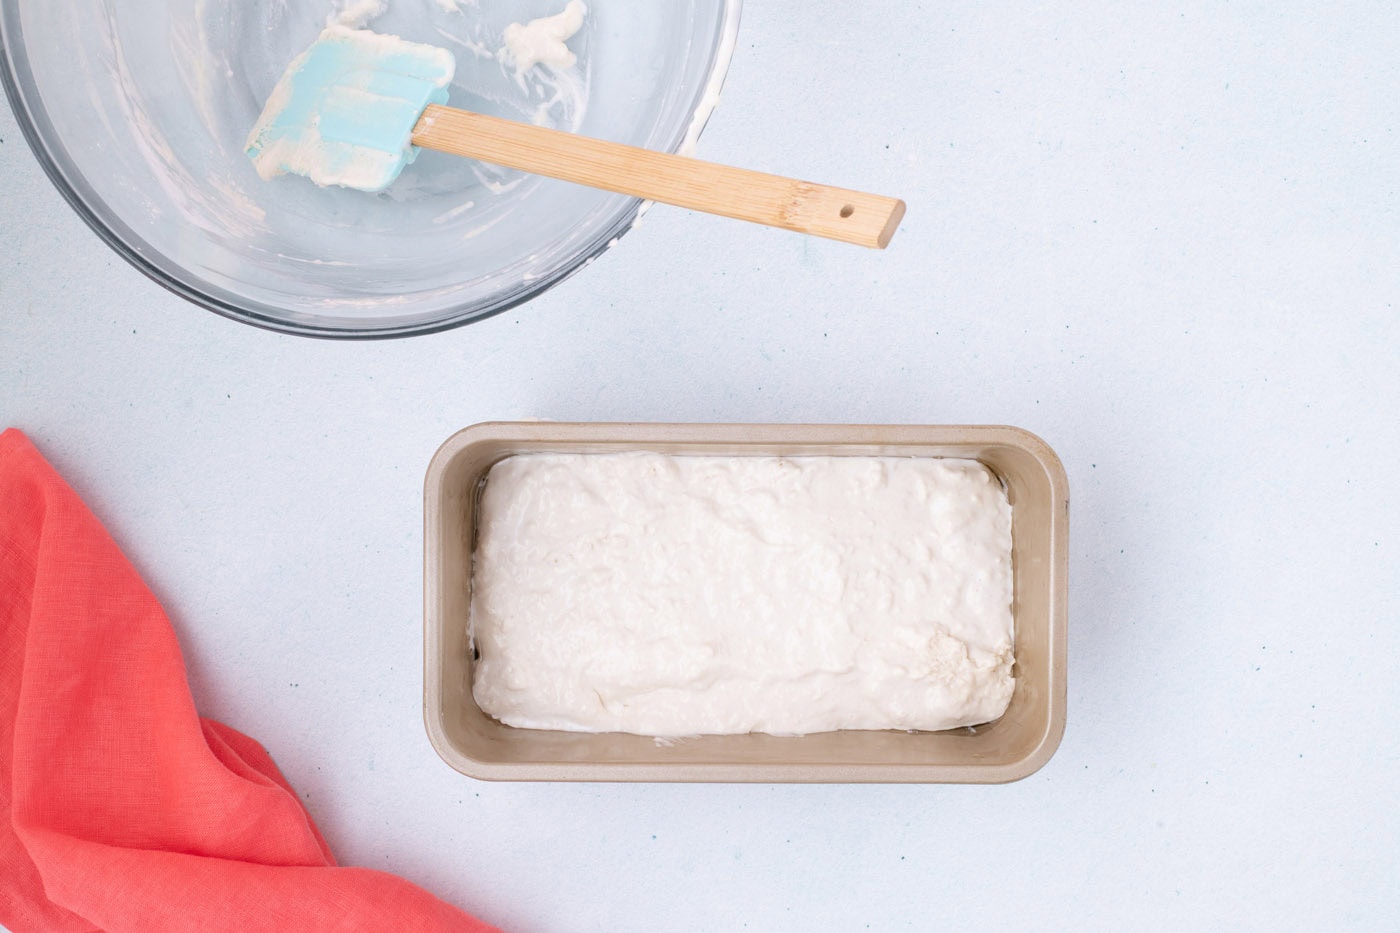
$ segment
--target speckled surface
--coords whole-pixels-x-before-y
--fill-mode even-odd
[[[1400,368],[1400,23],[1387,3],[1174,4],[1136,9],[1064,2],[1004,6],[794,4],[750,3],[724,99],[699,149],[702,156],[906,197],[909,219],[884,255],[659,207],[595,265],[528,306],[455,332],[398,342],[331,344],[264,333],[192,307],[149,282],[98,242],[54,192],[0,105],[0,423],[23,428],[93,506],[164,601],[184,643],[198,706],[266,743],[345,862],[393,870],[512,930],[1067,928],[1387,929],[1400,913],[1398,685],[1391,668],[1400,648]],[[431,453],[453,430],[482,419],[1010,422],[1041,434],[1066,461],[1072,493],[1069,728],[1058,754],[1034,777],[1002,787],[487,785],[457,775],[435,757],[421,725],[421,481]]]

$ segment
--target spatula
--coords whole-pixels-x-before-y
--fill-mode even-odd
[[[390,185],[423,147],[571,182],[715,214],[870,247],[885,248],[906,211],[903,200],[817,184],[591,138],[444,106],[456,63],[450,51],[372,32],[331,26],[290,65],[274,89],[246,144],[247,151],[264,177],[285,173],[305,175],[317,183],[378,192]]]

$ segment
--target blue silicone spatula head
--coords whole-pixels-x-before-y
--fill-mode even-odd
[[[367,31],[331,26],[291,64],[276,85],[246,143],[246,150],[263,178],[285,173],[304,175],[320,185],[338,185],[368,191],[381,191],[393,182],[419,151],[410,141],[415,126],[427,105],[445,103],[456,62],[448,50]]]

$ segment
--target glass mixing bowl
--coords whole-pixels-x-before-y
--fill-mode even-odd
[[[561,11],[565,0],[243,0],[3,0],[0,4],[0,74],[20,125],[39,160],[70,205],[120,254],[162,285],[222,315],[274,330],[327,337],[388,337],[436,331],[481,319],[529,299],[585,266],[633,224],[641,201],[425,151],[383,195],[318,187],[301,177],[260,180],[243,151],[245,139],[281,71],[334,19],[450,49],[459,62],[450,104],[654,149],[677,152],[693,144],[718,95],[738,27],[740,0],[590,0],[584,27],[569,43],[579,62],[563,73],[539,66],[519,75],[501,50],[505,25]]]

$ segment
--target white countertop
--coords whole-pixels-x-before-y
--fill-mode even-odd
[[[0,105],[0,424],[23,428],[104,520],[170,612],[184,646],[198,707],[266,744],[344,862],[394,871],[496,924],[527,931],[695,929],[1392,929],[1400,910],[1400,679],[1400,93],[1400,21],[1388,3],[1111,6],[1064,2],[1005,6],[750,3],[724,99],[700,147],[701,156],[905,197],[909,217],[885,254],[659,207],[594,266],[523,308],[449,333],[392,342],[326,342],[265,333],[198,309],[151,283],[100,243],[56,194]],[[1032,778],[1004,787],[480,784],[447,768],[430,748],[421,720],[421,481],[431,453],[452,431],[477,421],[530,416],[558,419],[1010,423],[1041,434],[1065,460],[1072,492],[1069,720],[1060,752]]]

